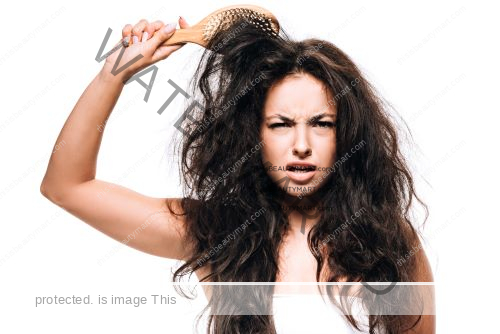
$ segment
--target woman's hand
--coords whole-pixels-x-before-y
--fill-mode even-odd
[[[120,48],[107,57],[102,71],[107,75],[111,75],[124,82],[131,78],[135,74],[155,63],[166,58],[172,53],[181,48],[183,45],[162,46],[162,44],[170,38],[175,31],[176,24],[173,23],[165,25],[162,21],[157,21],[150,23],[146,20],[142,19],[134,26],[128,24],[123,28],[122,33],[123,39],[115,46],[120,44],[124,41],[128,41],[128,46],[124,47],[124,51]],[[142,57],[126,67],[123,71],[116,73],[120,68],[141,54]],[[190,27],[184,19],[179,18],[180,29]],[[111,74],[112,70],[116,63],[121,52],[123,52],[122,57],[116,67],[115,71],[116,75]]]

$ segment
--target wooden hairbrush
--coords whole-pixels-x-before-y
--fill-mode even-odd
[[[275,16],[267,10],[261,7],[253,5],[235,5],[225,7],[215,11],[193,26],[183,29],[177,29],[174,33],[162,46],[179,44],[183,44],[188,42],[195,43],[206,48],[210,40],[218,31],[226,29],[235,21],[239,19],[245,19],[245,21],[259,28],[273,36],[277,36],[279,32],[279,23]]]

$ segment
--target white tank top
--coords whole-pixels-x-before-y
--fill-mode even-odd
[[[320,295],[283,295],[279,294],[274,296],[273,303],[275,326],[278,334],[315,333],[319,334],[328,333],[342,334],[365,333],[369,331],[359,331],[353,328],[337,307],[329,302],[328,297],[324,296],[324,301]],[[353,314],[356,319],[364,321],[364,325],[368,322],[360,316],[359,309],[359,305],[354,304]]]
[[[273,301],[273,316],[277,334],[306,334],[310,333],[321,334],[325,333],[346,334],[351,334],[368,333],[368,318],[364,316],[359,303],[355,302],[353,306],[353,315],[362,329],[363,330],[359,331],[353,328],[337,307],[329,302],[328,298],[325,295],[325,301],[318,295],[282,294],[275,294]],[[208,310],[202,317],[195,331],[198,334],[206,334],[206,329],[208,322]]]

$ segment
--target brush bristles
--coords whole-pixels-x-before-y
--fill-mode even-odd
[[[211,40],[212,38],[218,31],[227,29],[234,22],[239,19],[243,19],[256,27],[261,29],[265,32],[267,32],[273,36],[277,36],[279,28],[272,19],[267,17],[263,14],[256,11],[245,8],[234,8],[219,13],[210,17],[209,21],[203,28],[202,37],[207,42]]]

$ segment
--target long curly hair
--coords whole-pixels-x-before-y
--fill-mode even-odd
[[[268,177],[260,152],[260,130],[264,102],[270,87],[289,75],[299,73],[309,74],[322,82],[330,93],[337,110],[336,135],[336,157],[349,157],[335,166],[328,181],[319,191],[321,204],[331,209],[321,212],[318,221],[307,234],[308,245],[318,264],[316,279],[320,281],[321,268],[326,264],[329,271],[326,282],[414,282],[415,259],[407,256],[418,238],[417,229],[412,226],[409,212],[414,198],[425,207],[427,220],[428,208],[416,195],[412,175],[401,151],[397,123],[390,113],[388,106],[349,57],[331,42],[317,39],[294,41],[282,30],[276,37],[245,21],[237,21],[229,28],[216,34],[203,54],[192,81],[191,89],[199,108],[189,107],[189,116],[184,120],[178,149],[182,156],[180,163],[185,195],[181,202],[182,212],[170,211],[186,217],[186,233],[194,248],[190,256],[173,274],[175,282],[203,267],[209,268],[209,274],[199,281],[224,282],[275,282],[278,271],[278,250],[289,228],[279,187]],[[246,313],[238,315],[210,315],[208,329],[214,333],[276,333],[272,315]],[[421,318],[387,315],[369,315],[369,332],[397,333],[416,325]],[[272,300],[265,290],[253,289],[251,299],[271,308]],[[215,285],[208,306],[216,307],[221,293]],[[351,316],[346,316],[352,326],[359,329],[359,323]],[[356,215],[355,222],[345,228],[341,225]],[[366,143],[354,153],[353,146]]]

